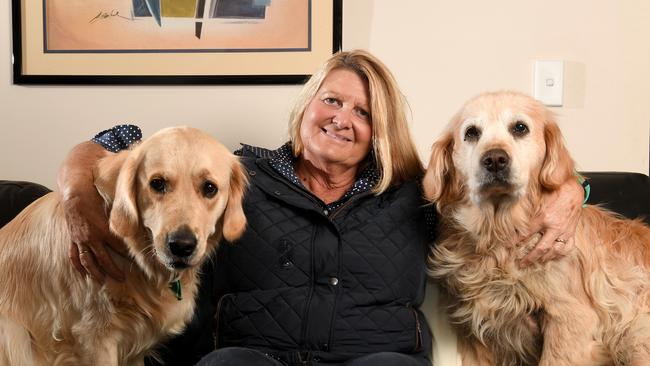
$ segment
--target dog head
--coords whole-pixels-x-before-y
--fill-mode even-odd
[[[100,178],[95,182],[99,189],[109,196],[112,203],[109,222],[111,231],[125,239],[134,258],[146,271],[152,258],[169,270],[176,271],[197,265],[223,236],[228,241],[236,240],[243,233],[246,222],[242,207],[242,199],[248,180],[237,158],[212,137],[196,129],[185,127],[178,127],[161,130],[134,148],[109,162],[99,165]]]
[[[524,94],[513,92],[494,92],[482,94],[468,101],[452,119],[440,139],[434,143],[428,168],[423,183],[426,198],[436,203],[439,209],[455,202],[464,201],[477,206],[516,202],[525,195],[541,191],[556,189],[572,175],[574,167],[552,113],[539,102]]]

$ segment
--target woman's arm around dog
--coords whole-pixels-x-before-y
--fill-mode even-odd
[[[59,171],[57,182],[62,196],[65,215],[72,240],[69,252],[70,259],[77,270],[84,275],[89,275],[97,281],[103,282],[106,275],[118,280],[123,280],[123,274],[113,262],[107,250],[111,250],[124,255],[126,251],[123,243],[109,232],[107,211],[103,200],[95,188],[93,178],[93,169],[99,160],[111,153],[95,142],[88,141],[81,143],[72,149],[64,161]]]

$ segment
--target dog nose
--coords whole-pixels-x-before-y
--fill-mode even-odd
[[[183,227],[178,230],[172,233],[168,234],[167,240],[167,244],[172,254],[178,257],[187,257],[192,255],[197,245],[197,239],[193,232],[187,227]]]
[[[486,152],[483,156],[481,161],[484,168],[488,171],[494,173],[500,172],[508,168],[510,161],[509,157],[505,151],[501,149],[494,149]]]

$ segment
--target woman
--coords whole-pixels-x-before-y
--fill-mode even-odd
[[[205,268],[195,317],[183,335],[171,341],[160,353],[167,364],[190,364],[217,346],[217,350],[204,357],[201,365],[293,365],[316,364],[375,365],[428,365],[431,345],[430,333],[419,307],[424,297],[427,236],[424,210],[419,187],[422,166],[409,133],[402,96],[392,75],[380,61],[363,50],[337,53],[307,82],[292,113],[290,123],[290,142],[274,151],[245,146],[240,152],[251,182],[243,205],[249,224],[245,233],[235,245],[221,245],[215,260]],[[65,197],[66,214],[75,242],[71,247],[71,259],[80,271],[100,280],[107,274],[119,277],[119,273],[106,259],[106,247],[120,249],[120,244],[107,233],[105,216],[97,210],[99,199],[91,186],[90,167],[107,152],[95,143],[84,143],[73,151],[61,171],[59,182]],[[567,184],[566,193],[546,212],[564,211],[562,222],[572,222],[582,193],[575,194],[577,183]],[[550,230],[568,237],[572,229],[554,224]],[[117,129],[100,136],[98,140],[112,140]],[[547,249],[543,247],[533,252],[533,260]],[[213,321],[217,336],[212,338]]]

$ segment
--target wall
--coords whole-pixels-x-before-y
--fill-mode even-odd
[[[565,88],[565,106],[555,109],[569,147],[582,170],[624,170],[648,173],[650,110],[650,2],[646,0],[555,0],[539,1],[499,0],[487,2],[478,0],[428,1],[346,0],[344,4],[344,48],[367,48],[385,61],[395,74],[410,103],[414,136],[423,160],[427,161],[429,147],[448,119],[466,99],[484,90],[515,89],[527,92],[532,91],[532,61],[536,59],[561,59],[566,61]],[[131,122],[140,125],[147,135],[164,126],[187,124],[201,128],[215,135],[232,149],[242,142],[271,147],[279,145],[286,139],[286,121],[292,101],[300,86],[12,86],[11,69],[11,25],[9,1],[3,1],[0,8],[0,179],[33,180],[54,188],[57,168],[68,150],[77,143],[116,123]]]

